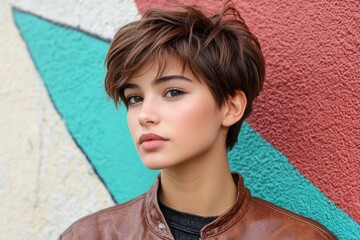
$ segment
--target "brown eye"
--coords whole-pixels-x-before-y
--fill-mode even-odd
[[[183,94],[184,94],[184,92],[178,89],[171,89],[167,91],[165,95],[165,97],[171,98],[174,97],[179,96]]]
[[[138,96],[130,96],[132,97],[128,97],[127,100],[128,105],[131,105],[142,101],[142,97]]]

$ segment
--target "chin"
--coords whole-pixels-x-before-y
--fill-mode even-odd
[[[158,164],[144,164],[146,168],[150,169],[151,170],[160,170],[164,168],[164,167]]]
[[[142,161],[145,167],[152,170],[159,170],[170,167],[171,165],[168,161],[164,162],[163,160],[155,159],[142,159]]]
[[[142,161],[145,167],[151,170],[159,170],[165,167],[164,166],[164,165],[159,162],[159,161],[154,160],[148,161],[150,160],[146,161],[142,160],[144,161]]]

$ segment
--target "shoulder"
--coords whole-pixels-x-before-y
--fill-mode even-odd
[[[93,236],[99,234],[99,230],[104,231],[115,230],[119,228],[124,224],[129,224],[133,223],[132,218],[138,219],[143,213],[143,205],[145,198],[145,194],[143,194],[127,202],[108,208],[99,211],[90,215],[84,217],[75,222],[69,227],[65,231],[59,238],[65,240],[72,239],[76,236]]]
[[[331,232],[319,223],[313,220],[300,215],[275,205],[271,203],[261,199],[254,197],[252,197],[251,203],[249,207],[247,215],[253,218],[262,219],[265,226],[264,227],[278,236],[280,236],[276,239],[282,239],[281,236],[298,236],[290,239],[316,239],[333,240],[338,239]]]

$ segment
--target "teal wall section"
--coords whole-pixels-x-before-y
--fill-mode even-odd
[[[339,208],[320,191],[296,170],[286,157],[265,140],[258,134],[246,123],[242,128],[239,138],[239,142],[229,154],[230,162],[232,170],[240,172],[244,176],[245,185],[249,187],[253,195],[267,200],[285,208],[318,221],[327,227],[337,236],[341,239],[360,239],[360,229],[358,224],[346,213]]]
[[[147,190],[152,183],[158,172],[145,169],[138,157],[127,128],[125,110],[122,106],[117,112],[113,103],[107,99],[103,85],[105,71],[104,64],[105,55],[109,44],[80,32],[69,29],[47,22],[29,14],[15,11],[14,16],[21,33],[27,44],[32,57],[56,108],[64,120],[69,131],[75,140],[82,149],[116,201],[121,202],[136,196]]]
[[[137,155],[127,128],[126,119],[126,110],[122,107],[116,110],[112,102],[107,100],[103,85],[105,71],[104,66],[104,59],[108,47],[108,43],[75,30],[54,24],[26,13],[14,10],[15,21],[28,47],[30,53],[49,93],[54,105],[64,120],[71,135],[82,149],[110,192],[118,203],[126,201],[146,191],[153,181],[158,172],[147,170],[142,164]],[[239,142],[230,153],[230,163],[233,170],[241,172],[245,179],[245,183],[251,190],[254,195],[261,197],[279,205],[319,221],[342,239],[360,239],[360,232],[358,224],[332,202],[293,167],[285,156],[274,148],[245,123],[239,138]]]

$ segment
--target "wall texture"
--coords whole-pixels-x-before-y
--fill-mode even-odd
[[[104,59],[110,40],[117,28],[140,17],[142,10],[149,7],[165,7],[170,4],[163,0],[153,1],[128,0],[116,1],[84,1],[0,0],[0,187],[0,239],[55,239],[66,227],[77,219],[92,212],[130,199],[147,190],[158,172],[145,169],[138,158],[127,129],[125,109],[116,110],[103,91]],[[360,44],[359,40],[360,4],[356,1],[303,1],[294,3],[265,0],[256,1],[234,1],[250,27],[260,39],[267,62],[267,77],[264,91],[256,102],[253,114],[243,127],[237,145],[229,154],[232,170],[241,172],[253,194],[319,221],[342,239],[360,239],[359,223],[360,219],[360,95]],[[223,1],[202,1],[200,6],[215,13],[223,5]],[[189,0],[180,2],[192,4],[197,1]]]

